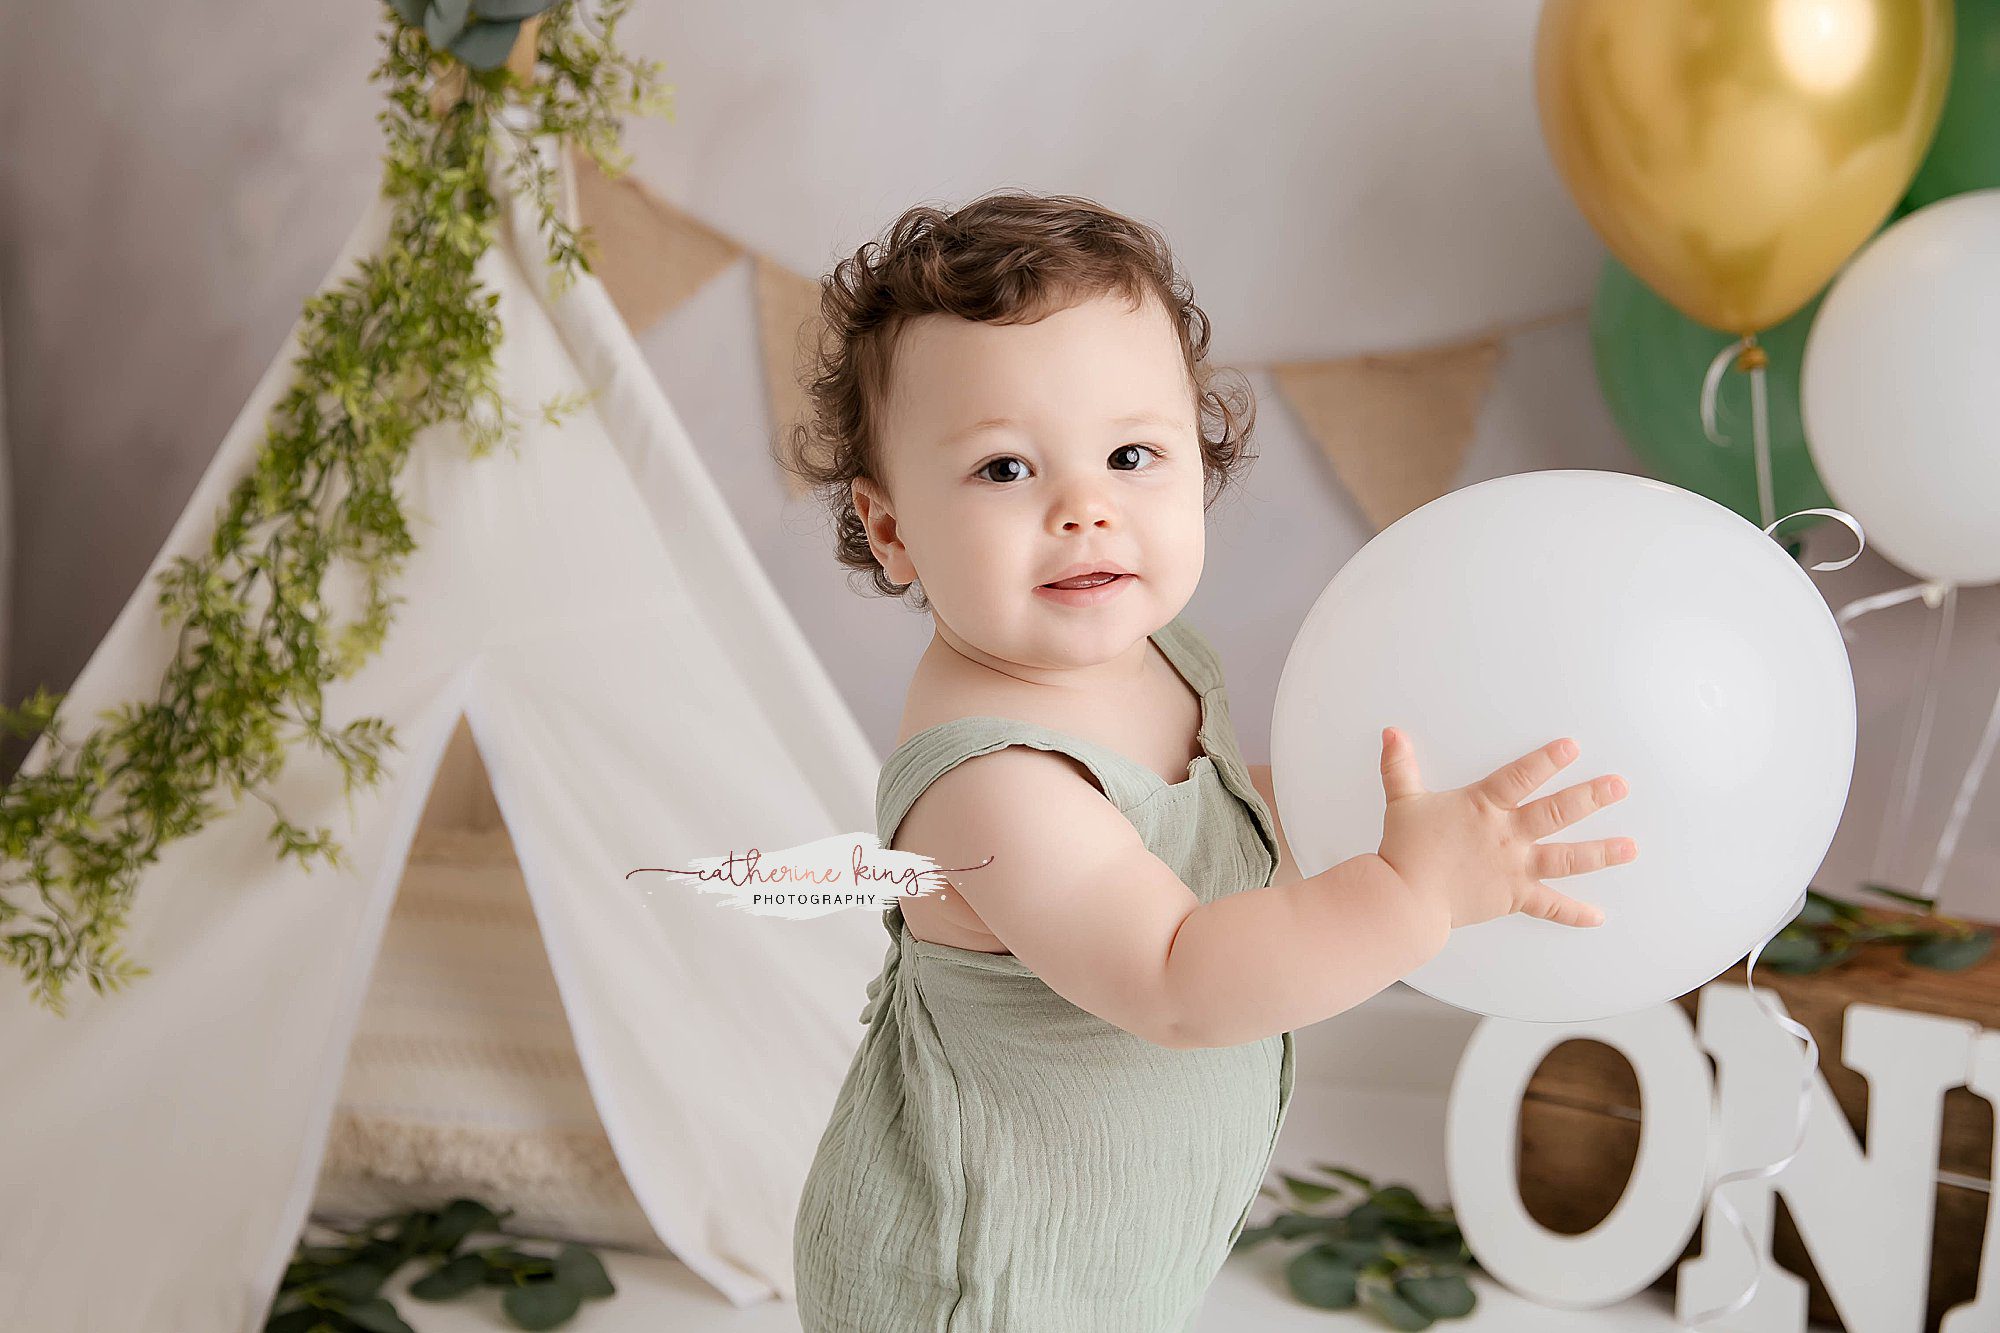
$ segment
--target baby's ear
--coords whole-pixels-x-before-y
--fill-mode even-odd
[[[899,572],[899,565],[907,565],[908,561],[899,538],[895,516],[887,506],[886,499],[873,482],[865,478],[855,478],[850,483],[850,492],[854,499],[855,510],[864,530],[872,554],[885,571],[900,584],[914,581],[914,568],[910,567],[908,573]]]
[[[872,484],[867,478],[858,477],[850,480],[850,499],[873,548],[884,536],[882,529],[885,519],[893,524],[893,518],[887,512]]]

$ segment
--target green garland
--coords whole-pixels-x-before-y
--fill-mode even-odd
[[[392,584],[415,545],[392,485],[420,431],[449,422],[477,457],[510,440],[516,427],[495,378],[498,296],[480,288],[474,266],[493,240],[500,206],[488,186],[488,149],[512,135],[506,171],[536,203],[558,291],[587,269],[587,228],[572,228],[557,215],[555,172],[531,144],[542,133],[569,138],[613,176],[631,165],[620,147],[621,112],[671,113],[670,88],[655,85],[662,66],[617,52],[613,32],[632,0],[604,0],[594,17],[564,0],[549,6],[535,38],[539,77],[525,87],[504,68],[466,69],[463,99],[433,114],[429,83],[451,60],[385,8],[384,57],[370,78],[389,82],[383,191],[394,206],[387,242],[350,277],[305,302],[295,384],[274,410],[254,469],[235,486],[201,558],[178,557],[159,576],[162,621],[182,621],[177,650],[155,699],[100,711],[100,726],[78,743],[60,734],[62,696],[39,689],[17,709],[0,706],[0,726],[23,737],[46,731],[50,762],[17,775],[0,801],[0,958],[22,973],[36,1001],[61,1016],[66,984],[80,975],[101,995],[151,971],[128,960],[119,945],[138,879],[168,842],[193,834],[246,792],[271,806],[277,857],[345,865],[330,829],[295,825],[266,795],[297,741],[315,745],[340,763],[348,795],[381,779],[383,746],[398,748],[391,726],[372,716],[332,727],[321,710],[325,684],[353,675],[380,647],[392,623]],[[368,590],[364,612],[349,624],[329,625],[321,587],[335,561],[361,572]],[[526,128],[495,114],[509,100],[529,108]],[[552,421],[577,404],[559,399],[541,409]]]

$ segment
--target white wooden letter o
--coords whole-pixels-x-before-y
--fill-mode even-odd
[[[1710,1151],[1712,1076],[1692,1024],[1679,1004],[1670,1002],[1606,1019],[1571,1023],[1541,1023],[1486,1017],[1475,1030],[1456,1069],[1447,1107],[1447,1173],[1454,1212],[1470,1249],[1488,1273],[1528,1298],[1556,1308],[1595,1308],[1625,1299],[1646,1287],[1678,1259],[1705,1205]],[[1529,1080],[1549,1051],[1567,1040],[1588,1038],[1620,1050],[1637,1072],[1642,1116],[1637,1159],[1624,1194],[1609,1215],[1588,1233],[1569,1237],[1549,1230],[1532,1219],[1519,1199],[1517,1154],[1521,1100]]]

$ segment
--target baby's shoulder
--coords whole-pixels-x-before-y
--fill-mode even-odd
[[[1099,762],[1087,746],[1019,720],[969,718],[967,723],[1017,723],[1013,725],[978,725],[969,743],[950,744],[890,789],[882,837],[886,846],[922,852],[943,864],[968,864],[1000,854],[1013,864],[1034,864],[1055,848],[1067,848],[1072,855],[1108,854],[1130,843],[1135,832],[1126,813],[1131,797],[1117,768]]]
[[[950,701],[931,700],[907,711],[897,746],[883,767],[881,812],[885,845],[905,845],[893,840],[900,829],[919,841],[930,841],[952,830],[989,829],[995,819],[1051,837],[1047,818],[1051,811],[1075,810],[1078,795],[1099,795],[1122,809],[1126,796],[1122,774],[1094,744],[1037,717],[1013,701],[969,694]]]
[[[996,713],[968,713],[944,718],[920,728],[900,743],[884,773],[908,791],[911,804],[927,802],[931,808],[1017,796],[1030,786],[1073,796],[1078,779],[1116,800],[1119,795],[1104,754],[1095,743],[1035,719]]]

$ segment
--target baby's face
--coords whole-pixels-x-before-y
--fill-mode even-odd
[[[1135,310],[1116,293],[1085,300],[1032,323],[994,325],[934,314],[906,325],[896,347],[883,434],[884,495],[864,480],[854,483],[855,502],[878,559],[897,583],[920,579],[936,617],[964,642],[1005,661],[1052,668],[1088,665],[1117,656],[1181,612],[1198,582],[1204,561],[1204,481],[1195,398],[1170,315],[1152,298]],[[1048,595],[1041,586],[1100,560],[1133,573],[1103,599],[1081,605]]]

